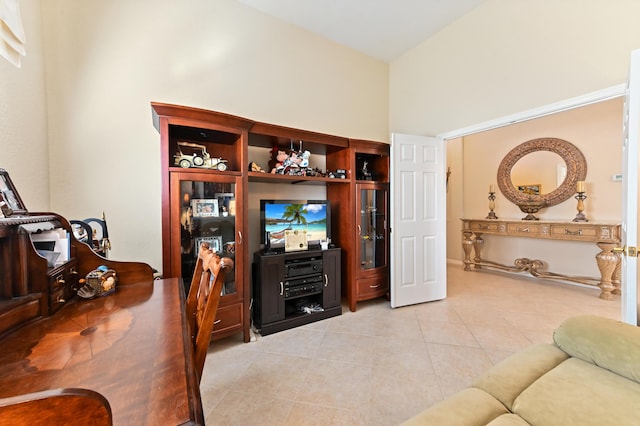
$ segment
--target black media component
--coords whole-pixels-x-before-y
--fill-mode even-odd
[[[320,293],[322,292],[323,284],[323,279],[322,275],[313,275],[313,276],[287,280],[284,284],[284,292],[285,300],[288,299]]]
[[[326,250],[310,250],[303,252],[269,254],[261,251],[254,254],[253,277],[253,320],[262,335],[266,335],[319,320],[342,314],[341,295],[341,249],[335,248]]]
[[[285,260],[285,277],[289,278],[298,276],[321,273],[323,269],[322,255],[316,257],[312,257],[300,259]]]

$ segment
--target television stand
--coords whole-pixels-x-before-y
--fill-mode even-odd
[[[341,298],[341,249],[334,248],[325,250],[309,250],[297,252],[279,253],[258,251],[254,254],[253,275],[253,321],[263,336],[342,314]]]

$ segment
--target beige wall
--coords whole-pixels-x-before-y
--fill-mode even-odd
[[[589,1],[575,0],[489,0],[388,66],[281,22],[231,0],[132,0],[21,0],[28,41],[28,55],[20,71],[0,62],[0,142],[3,154],[2,166],[11,171],[30,210],[55,210],[71,218],[93,216],[105,210],[111,226],[114,258],[148,261],[156,268],[160,265],[160,205],[158,136],[151,124],[150,101],[169,102],[213,109],[264,121],[357,138],[388,140],[388,131],[435,135],[616,85],[625,81],[630,51],[640,46],[640,27],[635,22],[640,13],[640,3],[634,0]],[[462,171],[453,168],[452,185],[461,185]],[[452,201],[454,211],[463,211],[463,199]],[[603,196],[595,193],[587,201],[587,209],[594,208],[595,198]],[[38,24],[42,6],[42,35]],[[499,215],[507,208],[499,202]],[[489,182],[478,182],[483,189]]]
[[[452,199],[450,203],[461,200],[463,217],[472,218],[484,218],[488,212],[488,186],[497,182],[497,170],[503,157],[516,146],[526,141],[541,137],[555,137],[569,141],[583,153],[587,162],[585,214],[590,221],[621,221],[622,183],[613,181],[612,176],[622,172],[622,97],[583,107],[469,136],[463,138],[462,149],[454,142],[447,146],[448,157],[454,171],[453,176],[459,175],[458,170],[462,169],[461,184],[448,194]],[[541,259],[547,262],[549,271],[596,276],[598,272],[594,259],[595,254],[599,251],[595,245],[566,242],[548,242],[522,238],[486,237],[484,251],[487,258],[511,265],[516,256]],[[545,167],[539,164],[531,164],[525,183],[542,183],[543,193],[557,177],[557,160]],[[577,212],[575,199],[571,198],[561,204],[543,209],[536,216],[543,220],[572,220]],[[454,215],[460,211],[448,211],[449,222],[448,231],[449,257],[460,261],[463,255],[460,243],[460,223]],[[496,215],[502,219],[520,219],[525,216],[515,205],[506,200],[498,190],[496,201]],[[538,172],[539,178],[530,177]],[[519,161],[514,169],[523,165]]]
[[[106,212],[113,246],[112,258],[145,261],[157,268],[161,266],[159,136],[152,126],[150,102],[157,101],[207,108],[266,122],[357,138],[388,141],[388,65],[271,18],[234,0],[111,0],[107,1],[47,0],[42,2],[49,101],[50,145],[52,153],[51,171],[51,208],[70,217],[84,218]]]
[[[461,232],[460,219],[465,216],[463,198],[463,188],[465,172],[464,167],[464,159],[463,138],[457,138],[446,142],[447,171],[451,172],[447,180],[446,199],[447,204],[446,208],[447,214],[447,259],[461,262],[463,257],[461,253],[460,232]]]
[[[640,2],[633,0],[589,1],[577,0],[487,0],[475,9],[390,64],[390,128],[392,132],[432,135],[442,134],[615,86],[626,81],[631,51],[640,47],[640,27],[636,22],[640,12]],[[448,162],[452,167],[448,196],[448,225],[447,257],[457,260],[462,258],[458,217],[487,215],[488,209],[486,197],[489,183],[495,182],[496,165],[509,149],[530,137],[559,136],[565,131],[554,134],[542,130],[516,136],[511,142],[490,139],[474,154],[468,152],[467,143],[448,145]],[[589,162],[587,214],[600,220],[620,218],[620,184],[610,182],[610,175],[621,171],[620,137],[597,137],[587,140],[569,135],[568,140],[576,140]],[[573,247],[564,252],[548,252],[550,247],[529,241],[515,241],[506,251],[486,242],[487,247],[498,261],[511,262],[514,256],[507,250],[527,250],[529,256],[552,260],[549,267],[560,272],[598,274],[593,258],[598,249],[587,249],[584,261],[566,260]],[[575,217],[573,206],[569,202],[542,212],[543,217],[553,218]],[[502,217],[521,217],[520,212],[507,204],[498,193],[497,214]],[[619,114],[613,126],[620,132],[622,119]],[[487,173],[471,177],[481,168]],[[462,192],[455,192],[460,184]]]
[[[16,68],[3,58],[0,58],[0,167],[7,170],[27,208],[33,211],[45,211],[49,209],[49,151],[47,143],[47,132],[45,82],[43,65],[40,20],[40,2],[36,0],[21,0],[19,4],[26,36],[26,56],[22,58],[21,68]]]
[[[640,26],[636,23],[640,12],[640,2],[633,0],[535,0],[487,0],[478,7],[390,64],[390,127],[392,132],[435,135],[608,88],[624,82],[628,71],[630,52],[640,46]]]

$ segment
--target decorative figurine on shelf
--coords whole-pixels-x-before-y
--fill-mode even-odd
[[[298,159],[298,163],[300,167],[304,168],[308,168],[309,166],[309,160],[311,153],[307,150],[300,153],[299,152]]]
[[[347,174],[345,169],[338,169],[335,171],[327,171],[327,177],[332,178],[346,179],[346,176]]]
[[[588,222],[588,220],[583,212],[584,210],[584,201],[587,197],[585,194],[585,181],[578,181],[576,185],[576,190],[577,194],[574,198],[578,201],[577,204],[577,208],[578,212],[576,216],[573,220],[575,222]]]
[[[272,160],[270,161],[271,173],[274,174],[285,174],[285,167],[284,163],[288,158],[288,154],[283,150],[276,146],[274,146],[272,150]]]
[[[250,172],[254,172],[265,173],[265,170],[261,168],[258,164],[254,162],[250,162],[249,166],[249,170]]]
[[[178,151],[174,156],[174,165],[184,168],[200,168],[215,169],[219,171],[225,171],[227,168],[227,161],[220,158],[212,158],[206,149],[206,145],[197,144],[184,141],[180,141],[177,143],[178,147]]]
[[[361,178],[361,180],[373,180],[371,172],[368,169],[368,162],[364,160],[361,172],[362,173]]]
[[[269,164],[272,174],[292,175],[297,176],[303,176],[307,175],[310,153],[309,151],[299,151],[292,149],[288,152],[276,146],[274,146],[271,151],[272,158]]]
[[[298,154],[297,152],[292,150],[284,161],[285,171],[288,171],[287,172],[291,169],[300,167],[298,163]]]

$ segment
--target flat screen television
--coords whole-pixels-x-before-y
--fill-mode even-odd
[[[306,230],[308,247],[314,249],[320,248],[320,242],[331,238],[330,215],[330,206],[328,200],[261,200],[260,205],[262,238],[261,243],[268,249],[279,251],[284,251],[284,235],[286,230]]]

